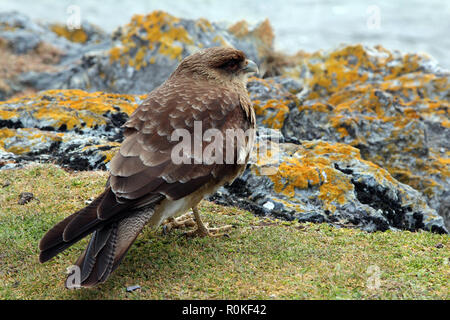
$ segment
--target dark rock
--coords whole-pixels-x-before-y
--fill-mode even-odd
[[[33,199],[34,199],[34,197],[33,193],[28,192],[24,192],[19,195],[18,205],[23,205],[27,203]]]

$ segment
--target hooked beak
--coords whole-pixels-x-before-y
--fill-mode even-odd
[[[244,66],[243,71],[247,73],[258,73],[259,71],[257,64],[251,60],[247,59],[246,61],[246,65]]]

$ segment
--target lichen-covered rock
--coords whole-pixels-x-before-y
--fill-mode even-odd
[[[254,107],[258,125],[274,129],[281,129],[291,109],[297,107],[297,97],[288,89],[299,85],[295,80],[291,79],[277,78],[263,79],[252,77],[247,84],[247,88]]]
[[[449,155],[450,128],[449,115],[450,73],[439,68],[437,64],[427,56],[390,52],[380,47],[370,48],[358,45],[345,47],[326,53],[318,53],[308,56],[302,63],[284,72],[301,82],[303,89],[297,96],[300,102],[297,107],[291,108],[283,124],[282,131],[287,140],[292,141],[321,139],[321,140],[345,143],[360,149],[363,158],[379,165],[388,171],[396,179],[411,186],[425,195],[430,206],[435,209],[450,223],[450,184]]]
[[[387,171],[373,163],[362,159],[358,149],[341,143],[330,143],[316,140],[314,141],[301,141],[301,145],[289,143],[276,143],[271,148],[272,152],[279,152],[279,157],[267,162],[262,156],[247,169],[242,178],[237,180],[230,186],[221,189],[210,199],[222,204],[233,204],[266,216],[272,216],[290,220],[321,222],[328,222],[338,226],[354,226],[369,231],[393,229],[414,230],[422,229],[440,233],[447,233],[442,217],[428,206],[424,197],[416,190],[395,180]],[[268,167],[277,171],[267,171]]]
[[[79,29],[73,30],[68,30],[66,26],[55,24],[47,24],[35,22],[25,15],[15,11],[13,12],[0,12],[0,37],[9,43],[10,48],[17,54],[23,54],[32,50],[41,43],[49,43],[67,54],[79,55],[87,46],[84,44],[90,44],[104,42],[109,42],[109,37],[101,29],[87,22],[82,22]]]
[[[245,33],[234,35],[235,29],[229,30],[220,24],[212,23],[205,19],[191,20],[178,18],[161,11],[155,11],[145,15],[135,15],[128,24],[118,29],[111,37],[112,45],[102,50],[93,50],[80,56],[79,62],[71,64],[63,70],[52,74],[36,74],[32,77],[28,77],[27,82],[38,89],[82,89],[88,91],[101,91],[132,94],[143,94],[149,92],[166,80],[183,58],[202,48],[217,46],[232,46],[244,50],[249,57],[259,62],[263,59],[264,53],[271,49],[273,44],[273,34],[270,26],[266,20]],[[67,37],[67,33],[59,33]]]
[[[0,102],[0,127],[19,128],[37,128],[42,130],[63,132],[70,131],[96,136],[108,137],[115,141],[120,139],[118,128],[124,123],[129,116],[143,100],[145,96],[123,95],[99,92],[89,93],[79,90],[48,90],[35,95],[12,99],[5,102]]]
[[[0,12],[0,60],[2,64],[0,71],[0,101],[24,92],[28,93],[51,88],[51,76],[67,69],[88,52],[104,49],[111,46],[111,38],[97,27],[86,22],[82,22],[80,28],[72,31],[61,25],[53,25],[34,22],[27,16],[17,12]]]
[[[121,126],[143,100],[144,96],[123,95],[99,92],[89,93],[79,90],[48,90],[37,94],[21,98],[12,99],[6,102],[0,102],[0,156],[0,168],[6,165],[8,169],[15,163],[20,165],[25,161],[52,161],[78,170],[105,169],[123,139]]]

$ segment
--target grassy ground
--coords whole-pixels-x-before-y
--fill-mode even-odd
[[[64,286],[65,271],[75,260],[87,243],[85,239],[46,264],[38,264],[38,243],[43,234],[55,223],[85,204],[88,199],[101,191],[107,177],[105,172],[87,172],[71,173],[50,165],[41,165],[19,170],[0,171],[0,299],[450,299],[449,236],[420,232],[416,233],[402,232],[367,233],[353,229],[337,229],[325,224],[303,224],[264,220],[244,211],[218,206],[206,201],[202,202],[201,211],[205,221],[213,225],[231,224],[235,226],[228,238],[200,238],[186,239],[178,229],[165,236],[159,230],[145,229],[128,253],[121,265],[106,283],[92,289],[66,290]],[[36,198],[24,205],[18,205],[20,192],[32,192]],[[126,293],[126,286],[139,284],[141,289],[130,293]]]

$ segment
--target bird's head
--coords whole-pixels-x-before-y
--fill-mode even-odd
[[[216,81],[220,83],[233,82],[239,84],[245,84],[249,75],[253,73],[258,73],[258,68],[255,62],[246,58],[245,54],[240,50],[228,47],[215,47],[201,50],[185,58],[177,68],[174,74],[186,75],[195,79],[201,80]]]

